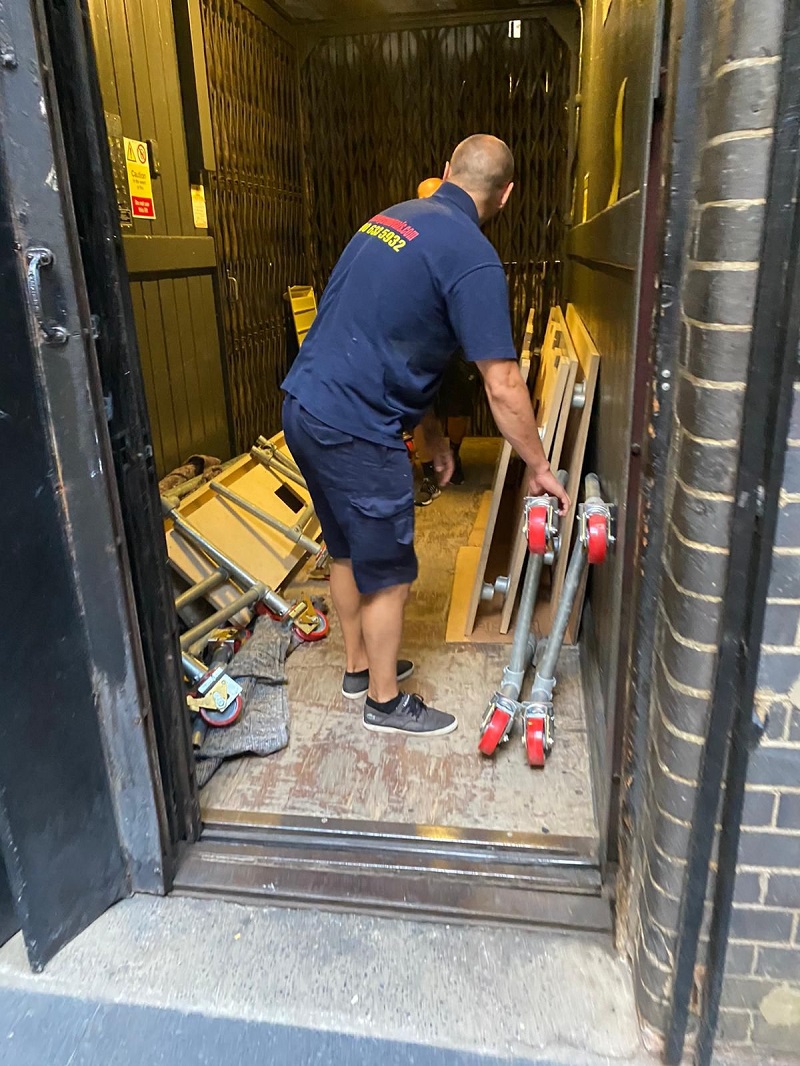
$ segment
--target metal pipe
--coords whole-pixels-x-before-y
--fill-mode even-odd
[[[538,592],[538,588],[543,567],[543,555],[533,555],[529,557],[519,606],[509,664],[504,673],[501,694],[515,700],[519,698],[525,671],[530,660],[531,622]]]
[[[586,551],[579,539],[575,544],[557,606],[555,617],[546,644],[544,653],[536,673],[531,700],[535,702],[537,685],[540,681],[546,684],[554,681],[555,669],[584,571],[588,563]]]
[[[175,603],[176,612],[200,599],[205,598],[211,592],[225,583],[229,580],[229,575],[223,568],[215,571],[207,577],[192,586],[176,598]]]
[[[212,490],[226,500],[255,517],[282,535],[292,543],[300,546],[306,552],[315,556],[318,551],[319,545],[306,536],[295,527],[291,527],[218,482],[213,481],[209,483]]]
[[[252,447],[250,455],[280,479],[287,480],[293,482],[302,488],[307,490],[307,485],[304,479],[290,468],[276,461],[276,453],[271,454],[258,447]]]
[[[180,641],[181,648],[192,653],[202,650],[205,644],[204,638],[214,629],[228,621],[240,611],[255,604],[263,596],[264,585],[257,585],[244,592],[228,604],[221,608],[197,625],[188,630],[181,636]]]
[[[586,475],[584,483],[584,497],[586,502],[595,502],[595,500],[602,502],[601,493],[601,489],[599,479],[596,474],[590,473]]]
[[[270,455],[281,465],[301,476],[301,470],[293,459],[279,450],[273,443],[261,435],[257,441],[257,445]]]
[[[272,612],[282,617],[288,614],[292,606],[273,590],[259,582],[245,570],[213,545],[170,506],[167,500],[162,498],[162,508],[173,523],[173,528],[194,546],[229,574],[231,580],[244,589],[256,586],[262,589],[261,599]]]

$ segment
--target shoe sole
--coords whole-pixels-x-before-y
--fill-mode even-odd
[[[415,732],[398,728],[391,726],[383,726],[373,725],[362,720],[362,723],[367,730],[377,733],[392,733],[412,737],[423,738],[442,736],[453,733],[458,727],[457,719],[449,725],[435,730],[420,732]]]
[[[356,693],[346,692],[342,687],[342,694],[346,699],[355,700],[360,699],[367,695],[368,691],[368,687]],[[412,676],[414,669],[413,665],[409,670],[397,675],[397,681],[400,682],[405,680]]]

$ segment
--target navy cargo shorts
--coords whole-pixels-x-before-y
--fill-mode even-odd
[[[287,394],[283,407],[283,427],[287,444],[306,481],[321,526],[325,544],[332,558],[351,560],[354,577],[359,593],[368,594],[396,585],[412,583],[417,578],[418,566],[413,544],[414,532],[413,475],[406,447],[394,448],[373,443],[328,426],[304,410],[297,400]]]

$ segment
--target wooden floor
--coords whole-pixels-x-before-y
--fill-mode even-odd
[[[459,715],[459,729],[449,736],[427,740],[371,734],[361,726],[362,703],[346,701],[340,694],[343,659],[341,637],[333,616],[330,637],[321,644],[301,646],[289,659],[290,739],[288,749],[265,758],[241,758],[223,767],[200,795],[205,810],[241,812],[352,819],[471,829],[595,837],[597,832],[592,800],[588,746],[577,647],[563,650],[556,696],[557,743],[544,771],[530,770],[517,734],[491,761],[477,753],[479,725],[489,698],[498,686],[509,648],[486,645],[445,645],[444,635],[457,548],[466,542],[476,515],[480,496],[490,485],[498,442],[471,439],[463,448],[467,484],[449,488],[431,506],[417,511],[417,548],[421,571],[407,612],[404,652],[416,662],[416,674],[407,684],[436,706]],[[325,595],[327,587],[314,581],[304,586],[301,575],[296,587]]]

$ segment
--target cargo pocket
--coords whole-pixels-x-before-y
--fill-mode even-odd
[[[371,527],[370,538],[376,538],[378,542],[373,542],[372,547],[377,557],[391,556],[392,543],[407,546],[413,544],[414,532],[414,512],[413,497],[409,492],[395,498],[357,497],[352,498],[352,505],[365,519],[372,520],[365,523],[366,528]]]

